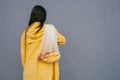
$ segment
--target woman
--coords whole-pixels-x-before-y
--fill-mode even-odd
[[[59,64],[60,54],[55,55],[45,54],[41,56],[40,54],[40,50],[41,46],[40,46],[42,42],[42,38],[44,34],[44,31],[46,27],[49,24],[45,24],[46,16],[46,11],[42,6],[38,5],[34,6],[31,12],[31,14],[28,27],[25,29],[23,31],[21,35],[21,60],[23,68],[23,80],[59,80]],[[57,36],[57,44],[59,45],[63,45],[67,42],[66,41],[65,37],[61,34],[55,29],[55,32]]]

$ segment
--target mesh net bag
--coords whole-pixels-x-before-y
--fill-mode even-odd
[[[47,24],[45,28],[42,40],[40,48],[39,60],[40,59],[44,57],[44,55],[55,53],[59,53],[59,50],[57,42],[57,35],[56,34],[54,25],[50,24]]]

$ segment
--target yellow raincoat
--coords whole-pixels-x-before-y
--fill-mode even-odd
[[[41,22],[35,22],[29,26],[27,33],[26,40],[27,40],[26,43],[26,54],[25,51],[25,28],[23,31],[21,35],[21,60],[23,68],[23,80],[59,80],[59,66],[60,52],[59,54],[55,54],[49,55],[41,61],[38,60],[39,50],[40,52],[40,47],[44,30],[46,26],[46,24],[44,24],[41,30],[37,33],[34,33],[39,29],[37,28],[40,23]],[[66,41],[65,37],[56,30],[58,45],[63,45],[67,42]]]

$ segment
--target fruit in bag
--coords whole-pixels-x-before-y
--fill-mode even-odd
[[[38,60],[40,60],[40,61],[44,58],[44,54],[40,53],[39,57],[38,55]]]

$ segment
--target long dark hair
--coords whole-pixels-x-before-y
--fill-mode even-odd
[[[43,6],[37,5],[35,6],[34,6],[31,12],[31,14],[29,22],[28,27],[26,27],[25,32],[25,52],[26,54],[26,50],[27,44],[26,45],[27,41],[26,38],[27,34],[27,30],[29,26],[33,23],[37,21],[38,22],[40,22],[40,25],[38,26],[39,28],[37,32],[36,33],[42,28],[44,23],[46,19],[46,14],[47,16],[45,8],[41,7]]]
[[[31,12],[30,18],[28,26],[29,26],[36,21],[41,23],[40,24],[38,27],[39,27],[39,28],[37,32],[42,28],[44,23],[46,20],[46,16],[47,16],[45,8],[39,5],[35,5],[37,6],[34,6]]]

